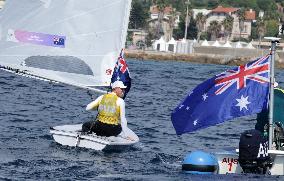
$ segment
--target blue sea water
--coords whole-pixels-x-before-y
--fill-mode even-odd
[[[126,113],[129,127],[140,137],[140,142],[131,148],[121,151],[96,151],[88,149],[63,146],[55,143],[49,133],[49,126],[81,123],[92,119],[96,113],[85,111],[85,106],[92,100],[87,91],[69,86],[61,85],[18,76],[4,71],[0,71],[0,122],[0,180],[260,180],[284,180],[283,176],[233,175],[194,175],[186,174],[181,171],[182,160],[188,152],[196,150],[211,152],[225,148],[237,147],[240,135],[244,130],[254,128],[255,116],[236,119],[213,127],[177,137],[170,119],[171,112],[190,90],[203,81],[231,67],[230,66],[205,64],[195,64],[186,62],[166,61],[146,61],[130,59],[128,62],[133,80],[131,90],[126,99]],[[276,70],[276,77],[280,86],[284,88],[284,70]]]

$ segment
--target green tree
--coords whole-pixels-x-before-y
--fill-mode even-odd
[[[256,24],[257,30],[259,34],[259,48],[261,43],[262,38],[264,35],[266,30],[265,27],[265,23],[263,19],[262,18],[258,18]]]
[[[219,0],[219,4],[220,4],[227,7],[239,7],[248,8],[252,8],[254,9],[258,7],[257,2],[257,0]]]
[[[144,7],[140,1],[133,1],[132,8],[130,13],[130,17],[129,28],[134,29],[144,28],[145,27],[147,18],[149,18],[148,10]]]
[[[211,9],[216,8],[219,4],[218,0],[211,0],[209,1],[208,2],[208,8]]]
[[[184,38],[185,26],[185,22],[184,18],[181,18],[178,26],[179,27],[178,29],[174,29],[173,33],[173,37],[176,39],[180,39]],[[197,29],[195,19],[194,21],[192,17],[191,19],[187,30],[187,35],[186,39],[193,39],[197,37]]]
[[[188,0],[172,0],[171,5],[172,3],[172,7],[176,9],[176,10],[180,12],[184,11],[186,7],[184,6],[185,2],[186,1]]]
[[[153,2],[157,7],[159,12],[158,13],[158,23],[156,31],[156,36],[160,36],[163,35],[162,25],[162,21],[164,17],[164,11],[167,6],[169,6],[169,4],[170,4],[168,0],[153,0]]]
[[[210,32],[211,40],[217,40],[215,39],[219,36],[219,32],[221,31],[221,25],[217,22],[219,21],[211,21],[209,26],[208,29],[209,34]]]
[[[196,16],[196,26],[198,31],[197,36],[197,41],[199,42],[201,34],[204,28],[204,26],[206,22],[206,15],[205,17],[202,13],[198,13]]]
[[[279,29],[278,26],[278,21],[274,20],[269,20],[265,22],[266,31],[265,36],[277,36],[278,34]]]
[[[233,26],[234,18],[230,16],[228,16],[222,21],[222,25],[224,29],[224,32],[226,39],[227,42],[231,34]]]
[[[239,22],[239,42],[241,38],[241,34],[244,28],[245,14],[245,10],[242,8],[238,10],[237,13],[238,18]]]
[[[275,1],[267,0],[257,0],[257,4],[260,9],[264,11],[268,11],[272,10],[273,11],[277,9],[277,7]]]
[[[145,41],[145,42],[148,48],[149,47],[152,45],[152,40],[156,39],[156,38],[153,32],[152,31],[148,31],[147,34]]]
[[[176,21],[177,15],[177,13],[175,9],[174,8],[170,14],[168,22],[169,24],[169,32],[168,33],[170,37],[173,37],[173,32]]]
[[[208,1],[204,0],[197,0],[199,1],[194,1],[192,2],[193,6],[193,7],[198,8],[207,8],[208,6]]]
[[[200,36],[200,39],[203,40],[208,40],[209,39],[209,35],[208,32],[202,32]]]
[[[178,25],[178,28],[173,30],[173,37],[176,39],[180,39],[184,38],[185,24],[185,20],[183,16],[182,18],[181,16],[180,21]]]
[[[271,11],[266,11],[264,15],[264,20],[278,20],[282,17],[281,16],[276,10],[269,10]]]
[[[196,22],[193,18],[192,16],[188,27],[187,39],[193,39],[197,38],[197,31]]]
[[[250,38],[253,39],[258,39],[259,36],[257,28],[256,23],[252,23],[251,32],[251,34]]]

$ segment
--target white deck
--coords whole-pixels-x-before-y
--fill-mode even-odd
[[[108,137],[98,136],[95,134],[83,134],[80,132],[82,125],[83,124],[79,124],[75,125],[69,125],[57,126],[53,127],[50,131],[55,141],[60,144],[63,145],[78,147],[91,148],[89,149],[101,150],[109,146],[115,147],[116,146],[127,146],[132,145],[138,142],[139,140],[138,136],[131,130],[129,128],[126,132],[126,136],[119,135],[115,137],[114,136]]]

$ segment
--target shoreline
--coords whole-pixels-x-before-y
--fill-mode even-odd
[[[196,63],[209,64],[216,64],[237,66],[245,64],[261,56],[262,55],[257,54],[244,56],[236,56],[238,55],[233,56],[218,54],[198,53],[184,54],[180,54],[164,52],[151,51],[135,50],[131,50],[127,49],[126,48],[125,53],[126,58],[133,58],[142,60],[155,60],[176,61],[180,61]],[[284,52],[283,54],[283,60],[278,53],[275,57],[275,64],[276,68],[284,69]],[[266,52],[259,52],[262,54],[267,54],[267,50]]]

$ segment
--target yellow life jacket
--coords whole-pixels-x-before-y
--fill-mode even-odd
[[[99,104],[98,111],[98,117],[97,119],[101,122],[108,124],[116,125],[120,124],[120,107],[116,104],[118,97],[116,94],[110,93],[105,95],[104,95],[102,99]]]

